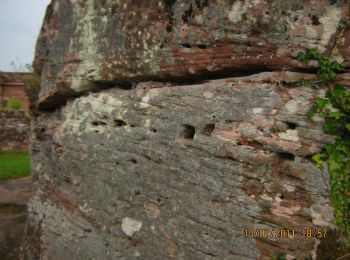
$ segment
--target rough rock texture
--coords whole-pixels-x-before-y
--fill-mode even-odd
[[[254,0],[248,1],[57,1],[49,6],[38,44],[35,64],[42,77],[39,107],[45,110],[34,119],[32,134],[33,173],[37,183],[37,191],[29,209],[30,213],[22,255],[24,259],[267,259],[284,252],[301,260],[310,255],[315,259],[320,250],[331,252],[326,241],[336,239],[336,228],[333,224],[333,210],[330,204],[329,176],[315,167],[308,159],[335,138],[322,132],[322,120],[311,121],[306,115],[314,99],[325,94],[324,89],[298,86],[298,79],[316,79],[315,75],[295,71],[308,68],[295,60],[296,51],[306,47],[317,47],[324,52],[333,52],[347,62],[348,41],[336,36],[339,21],[347,12],[346,6],[333,1],[275,1]],[[327,229],[325,238],[305,238],[303,230],[310,228],[314,231]],[[269,230],[271,237],[246,237],[248,229]],[[280,238],[282,228],[296,232],[293,238]],[[338,79],[347,84],[350,75],[345,73]]]
[[[32,218],[27,227],[36,229],[30,240],[40,237],[41,259],[86,259],[92,257],[106,259],[132,258],[138,256],[142,259],[166,259],[209,259],[213,258],[266,259],[282,250],[296,256],[304,257],[315,253],[319,240],[297,237],[293,239],[250,239],[244,237],[244,229],[251,228],[271,229],[276,228],[290,228],[299,233],[305,228],[332,227],[333,212],[329,202],[328,179],[305,157],[318,151],[326,143],[332,141],[332,137],[323,134],[320,124],[305,119],[311,100],[323,93],[307,88],[298,88],[283,83],[283,74],[294,79],[304,75],[280,72],[281,84],[269,82],[277,73],[263,73],[249,77],[215,80],[196,85],[172,86],[151,82],[138,84],[135,90],[111,89],[82,97],[68,103],[65,107],[38,117],[34,131],[35,140],[32,145],[35,175],[39,178],[39,190],[30,208]]]
[[[41,34],[38,40],[35,67],[43,76],[40,98],[40,108],[50,108],[65,101],[65,97],[104,87],[118,83],[128,85],[135,81],[159,79],[165,80],[201,77],[203,73],[214,76],[230,73],[245,73],[262,69],[295,70],[307,67],[295,60],[296,54],[307,47],[316,47],[323,51],[330,50],[338,33],[339,22],[348,14],[347,4],[340,4],[336,1],[320,0],[293,1],[249,0],[244,1],[222,0],[207,1],[203,0],[151,0],[143,1],[121,0],[106,0],[102,1],[90,0],[54,0],[49,6]],[[348,63],[350,32],[343,36],[334,52]]]
[[[28,148],[30,121],[26,115],[24,111],[16,111],[4,110],[0,112],[0,119],[1,123],[0,128],[0,150],[20,150]]]

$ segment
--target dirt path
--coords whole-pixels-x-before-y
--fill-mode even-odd
[[[18,251],[23,234],[27,213],[26,204],[32,195],[32,179],[30,176],[24,178],[5,181],[0,181],[0,259],[16,259],[16,254]]]

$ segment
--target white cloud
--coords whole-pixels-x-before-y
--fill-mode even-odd
[[[24,65],[28,63],[31,64],[34,56],[35,46],[47,5],[50,3],[50,0],[0,0],[0,71],[13,71],[13,67],[9,64],[13,61],[17,63],[17,66]]]

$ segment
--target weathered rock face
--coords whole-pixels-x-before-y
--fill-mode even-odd
[[[127,85],[134,81],[154,79],[163,80],[200,77],[204,73],[208,75],[243,72],[265,69],[292,70],[306,67],[295,60],[296,54],[307,47],[316,47],[323,51],[327,50],[334,42],[340,20],[346,16],[348,11],[346,4],[342,5],[335,1],[331,5],[328,0],[312,1],[284,1],[250,0],[246,1],[160,0],[135,1],[127,0],[84,1],[78,0],[54,0],[49,7],[37,47],[35,66],[37,70],[42,72],[43,79],[39,105],[43,108],[48,108],[63,102],[67,96],[71,96],[117,83]],[[346,34],[339,42],[337,51],[346,61],[349,53],[348,47],[350,34]]]
[[[315,79],[315,75],[290,71],[306,67],[294,60],[296,49],[315,46],[327,51],[334,41],[338,22],[346,12],[346,7],[336,3],[305,1],[292,1],[282,4],[278,1],[149,1],[52,1],[38,43],[36,66],[42,73],[41,108],[53,108],[35,118],[32,138],[33,172],[39,188],[30,206],[30,213],[22,256],[32,259],[268,259],[282,252],[303,259],[308,256],[315,258],[330,239],[334,240],[333,210],[330,203],[329,175],[318,170],[308,158],[334,139],[322,132],[322,120],[310,121],[306,115],[314,99],[324,95],[323,89],[297,86],[298,79]],[[327,230],[326,238],[305,238],[304,229]],[[347,58],[344,42],[331,50],[339,50],[339,57]],[[142,80],[131,89],[121,83]],[[236,71],[235,77],[226,77],[228,72]],[[71,99],[67,99],[80,93],[87,94]],[[272,72],[257,72],[268,69],[277,70]],[[345,73],[341,80],[348,81]],[[94,88],[97,93],[87,93]],[[190,81],[201,78],[205,81]],[[207,79],[214,75],[217,79]]]
[[[304,119],[311,100],[322,93],[306,88],[296,88],[292,85],[284,86],[268,81],[278,74],[264,73],[249,77],[210,81],[204,84],[180,86],[168,86],[158,83],[141,83],[133,90],[109,90],[76,99],[57,111],[40,116],[35,129],[35,141],[32,146],[34,158],[35,174],[39,179],[39,191],[31,206],[32,221],[29,225],[40,229],[40,236],[34,232],[32,239],[41,239],[41,259],[84,259],[93,257],[103,259],[130,258],[138,256],[143,259],[183,258],[188,259],[218,258],[257,259],[277,254],[282,249],[296,256],[304,256],[315,253],[318,241],[297,236],[293,239],[255,239],[245,238],[245,229],[254,228],[266,229],[281,228],[295,229],[297,233],[306,228],[331,228],[332,210],[329,201],[328,184],[320,171],[304,157],[317,151],[332,138],[323,134],[320,125]],[[300,74],[280,73],[283,82],[283,77],[298,78]]]

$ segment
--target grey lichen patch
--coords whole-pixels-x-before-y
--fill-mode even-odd
[[[84,59],[88,58],[92,58],[92,56],[97,54],[98,48],[96,42],[97,33],[94,28],[95,27],[94,20],[96,19],[95,0],[89,0],[85,2],[85,14],[78,20],[77,29],[76,33],[79,35],[79,41],[82,47],[83,47],[80,52],[80,57]],[[78,3],[75,8],[80,10],[81,8]]]
[[[333,224],[334,218],[333,212],[334,214],[333,208],[329,205],[318,205],[320,206],[315,206],[311,208],[311,213],[313,224],[318,226],[332,228],[330,229],[336,230],[336,226]]]
[[[310,15],[310,13],[307,9],[295,14],[295,21],[289,19],[289,27],[290,25],[289,35],[293,42],[298,42],[306,47],[311,47],[319,49],[321,51],[325,51],[329,47],[330,41],[337,31],[339,22],[342,17],[342,12],[341,7],[337,6],[331,6],[326,9],[324,13],[320,14],[314,14]],[[315,24],[312,19],[317,19],[317,23]],[[313,17],[315,18],[310,18],[310,16]]]
[[[75,91],[79,93],[81,92],[85,92],[93,89],[96,88],[96,83],[93,82],[86,79],[81,79],[73,78],[71,82],[71,86],[70,87]]]
[[[279,133],[279,137],[284,140],[291,141],[299,142],[297,141],[299,141],[298,132],[297,130],[293,130],[289,129],[285,132],[281,133]]]
[[[122,222],[121,228],[124,233],[128,236],[130,237],[133,236],[134,233],[140,230],[142,226],[142,222],[139,221],[128,217],[127,217],[123,219]]]
[[[320,22],[323,26],[323,31],[321,39],[321,44],[322,46],[326,46],[328,45],[331,38],[336,32],[338,28],[339,23],[341,19],[341,9],[334,6],[329,8],[328,8],[326,12],[321,16],[319,20]]]
[[[98,36],[96,29],[97,24],[96,23],[99,19],[96,7],[95,6],[95,0],[89,0],[84,2],[84,8],[81,7],[80,3],[74,1],[73,5],[74,15],[76,16],[75,19],[77,21],[75,33],[76,37],[72,40],[75,42],[75,46],[79,46],[78,51],[79,58],[81,61],[78,66],[75,74],[84,75],[91,80],[91,79],[95,80],[95,81],[99,79],[99,72],[101,68],[100,61],[104,58],[99,51],[98,45],[99,41],[97,40]],[[83,79],[73,77],[72,82],[72,86],[80,86],[88,89],[87,84],[75,83],[78,81],[83,81]]]
[[[101,133],[108,131],[112,131],[114,123],[115,118],[122,118],[123,114],[126,110],[122,101],[105,93],[98,94],[92,94],[86,97],[83,97],[75,100],[69,105],[69,109],[64,109],[63,111],[65,119],[60,127],[60,131],[66,134],[70,133],[78,136],[85,132],[95,132],[97,131]],[[108,121],[101,123],[93,123],[98,122],[103,118]]]
[[[242,22],[243,16],[247,11],[248,9],[253,7],[261,2],[260,0],[252,0],[244,1],[238,0],[233,3],[231,10],[228,15],[228,19],[234,23]]]

